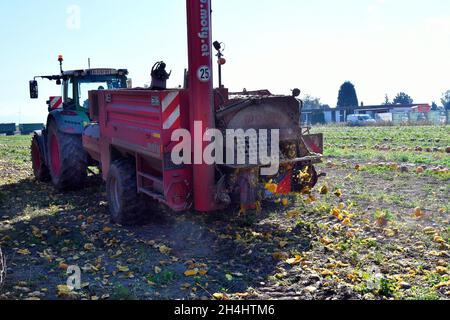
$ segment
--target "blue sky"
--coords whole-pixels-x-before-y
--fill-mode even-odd
[[[359,98],[367,105],[381,103],[386,93],[392,98],[398,91],[406,91],[418,102],[439,102],[442,93],[450,88],[450,1],[446,0],[277,0],[213,0],[213,37],[226,43],[225,54],[228,62],[224,70],[224,82],[231,90],[268,88],[275,93],[289,93],[290,88],[299,87],[305,93],[320,97],[323,102],[335,107],[339,86],[348,79],[355,84]],[[169,85],[177,86],[183,82],[183,71],[187,66],[185,0],[158,1],[154,0],[73,0],[69,1],[39,0],[0,1],[0,63],[2,74],[0,81],[0,122],[44,122],[46,117],[46,99],[51,95],[59,95],[59,88],[49,81],[40,81],[40,100],[34,101],[28,100],[28,82],[34,75],[58,73],[58,66],[56,60],[58,53],[64,54],[66,69],[87,68],[87,58],[92,58],[92,67],[109,67],[128,68],[134,85],[142,85],[149,81],[150,68],[154,62],[163,59],[173,71]]]

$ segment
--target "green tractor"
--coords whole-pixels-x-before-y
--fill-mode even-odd
[[[59,190],[76,189],[82,186],[87,176],[87,168],[91,161],[82,144],[82,134],[85,126],[91,122],[89,116],[89,101],[88,92],[94,90],[107,90],[127,88],[128,82],[126,69],[95,69],[63,71],[62,66],[63,58],[60,54],[58,58],[60,65],[60,74],[49,76],[36,76],[30,83],[30,99],[38,99],[38,85],[37,78],[55,81],[57,85],[61,86],[61,96],[51,96],[47,102],[49,114],[45,128],[34,132],[31,148],[32,163],[34,174],[37,180],[44,182],[52,181],[53,185]]]

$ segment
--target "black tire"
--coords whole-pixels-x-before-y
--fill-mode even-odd
[[[48,141],[49,169],[53,185],[59,190],[69,190],[82,188],[87,178],[87,163],[88,159],[87,154],[83,148],[81,136],[63,133],[59,131],[55,123],[51,122],[48,128]]]
[[[137,191],[136,168],[134,159],[121,159],[113,162],[110,168],[106,184],[107,196],[109,205],[109,209],[111,216],[111,220],[115,223],[122,225],[134,225],[140,223],[143,204],[142,200]]]
[[[39,142],[39,137],[37,133],[35,133],[32,140],[31,149],[32,166],[35,178],[41,182],[49,182],[51,179],[49,170],[46,164],[44,155],[43,151]]]

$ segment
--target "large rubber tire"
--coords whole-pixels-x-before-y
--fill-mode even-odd
[[[140,196],[137,191],[136,168],[134,159],[121,159],[114,161],[111,165],[106,182],[107,196],[109,205],[109,209],[111,216],[111,220],[115,223],[122,225],[134,225],[140,223],[143,203]]]
[[[87,154],[83,148],[81,136],[68,134],[60,132],[54,122],[50,122],[48,129],[48,142],[49,166],[52,183],[59,190],[70,190],[82,188],[87,177],[87,163],[88,159]]]
[[[39,138],[37,134],[34,134],[32,141],[31,148],[32,167],[33,169],[34,175],[37,180],[41,182],[47,182],[51,180],[50,173],[48,168],[45,162],[44,154],[39,143]]]

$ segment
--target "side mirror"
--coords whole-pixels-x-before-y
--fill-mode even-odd
[[[30,98],[33,99],[37,99],[38,97],[38,82],[36,80],[32,80],[29,82],[30,92]]]

